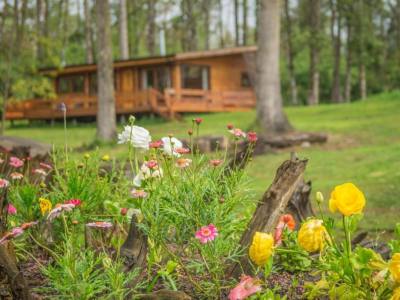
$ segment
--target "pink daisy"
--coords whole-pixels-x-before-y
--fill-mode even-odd
[[[18,158],[16,157],[10,157],[9,163],[12,167],[19,168],[23,166],[24,164],[24,162]]]
[[[163,142],[160,140],[152,142],[149,143],[149,148],[155,148],[155,149],[159,148],[163,146]]]
[[[155,160],[148,160],[150,161],[146,162],[146,166],[150,169],[153,170],[158,168],[158,162]]]
[[[131,192],[131,196],[134,198],[146,198],[148,195],[148,193],[143,190],[139,189],[132,189]]]
[[[102,221],[99,221],[95,222],[87,223],[86,226],[94,228],[100,228],[105,229],[113,227],[113,224],[109,222]]]
[[[246,138],[246,133],[241,130],[242,129],[236,128],[234,128],[228,131],[237,138]]]
[[[190,152],[190,149],[182,147],[183,148],[178,148],[174,149],[175,152],[179,154],[186,154]]]
[[[72,199],[65,201],[65,204],[71,204],[75,206],[76,207],[81,205],[82,203],[83,202],[79,199]]]
[[[247,134],[247,138],[250,143],[256,143],[258,139],[257,133],[255,132],[248,132]]]
[[[10,175],[10,177],[14,180],[21,180],[24,176],[24,175],[18,172],[12,172]]]
[[[218,231],[216,227],[212,224],[209,224],[209,225],[201,227],[196,233],[195,236],[200,242],[200,243],[204,244],[209,242],[215,239],[218,235]]]
[[[7,206],[7,212],[9,215],[13,215],[17,214],[17,210],[15,206],[13,206],[10,202]]]
[[[253,278],[247,275],[243,275],[240,282],[236,287],[231,290],[229,295],[228,298],[230,300],[242,300],[262,290],[259,282],[260,281],[255,278]]]
[[[47,176],[47,173],[44,169],[40,168],[36,168],[38,169],[34,169],[33,172],[35,174],[37,174],[43,176]]]
[[[52,170],[52,166],[49,164],[42,162],[39,164],[42,168],[50,170]]]
[[[183,158],[178,158],[176,161],[176,166],[180,168],[184,168],[189,167],[192,162],[192,160],[191,159]]]
[[[0,188],[4,188],[9,186],[9,181],[5,179],[1,179],[0,177]]]
[[[74,204],[57,204],[55,208],[50,211],[47,217],[47,219],[51,221],[60,216],[63,211],[69,212],[72,211],[75,206]]]
[[[211,161],[210,159],[210,164],[215,167],[219,166],[223,161],[219,159],[212,159]]]

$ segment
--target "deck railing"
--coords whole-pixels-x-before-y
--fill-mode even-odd
[[[254,92],[250,90],[238,91],[225,91],[219,92],[203,90],[181,89],[176,90],[172,89],[167,89],[162,93],[155,89],[148,89],[135,92],[120,92],[116,93],[116,112],[119,114],[126,114],[138,112],[154,112],[161,115],[172,117],[175,112],[199,112],[232,110],[253,108],[255,104],[255,99]],[[69,94],[60,96],[56,99],[33,99],[15,103],[8,104],[6,115],[7,119],[43,119],[62,118],[62,113],[60,109],[62,102],[66,105],[69,117],[95,116],[97,111],[97,97],[84,94]]]

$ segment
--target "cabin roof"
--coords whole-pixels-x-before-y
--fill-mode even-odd
[[[120,68],[136,66],[153,65],[164,64],[179,61],[194,59],[214,57],[225,56],[254,52],[257,50],[257,46],[244,46],[240,47],[236,47],[201,51],[186,52],[173,54],[162,56],[143,57],[125,60],[118,60],[114,61],[114,68]],[[52,74],[56,75],[96,71],[98,65],[94,64],[78,64],[76,65],[70,65],[66,66],[61,69],[49,68],[39,70],[43,73],[51,75]]]

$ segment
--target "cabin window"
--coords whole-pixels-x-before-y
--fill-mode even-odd
[[[210,87],[210,74],[208,66],[194,65],[182,65],[181,69],[182,75],[182,88],[189,89],[199,89],[208,90]]]
[[[170,69],[167,67],[159,67],[155,68],[149,68],[140,70],[140,89],[144,90],[145,89],[155,88],[160,91],[162,91],[167,88],[171,88],[171,78]]]
[[[62,94],[69,93],[83,93],[84,91],[84,75],[72,75],[68,76],[63,76],[59,78],[58,83],[58,93]]]
[[[241,75],[241,87],[251,87],[251,81],[249,75],[249,73],[247,72],[242,72]]]

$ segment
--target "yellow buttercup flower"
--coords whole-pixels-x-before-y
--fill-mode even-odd
[[[365,205],[366,201],[364,195],[354,184],[350,183],[344,183],[346,184],[339,185],[335,187],[331,194],[331,197],[329,201],[329,207],[332,212],[338,211],[345,216],[348,216],[361,213]]]
[[[393,292],[392,297],[391,296],[390,300],[400,300],[400,287],[396,288]]]
[[[400,283],[400,253],[394,253],[391,260],[389,263],[389,269],[392,276],[392,277],[395,281]]]
[[[264,266],[273,253],[274,240],[272,235],[267,233],[260,232],[256,232],[253,237],[252,243],[249,249],[249,256],[252,261],[257,265],[260,266]]]
[[[52,204],[49,199],[43,198],[39,198],[39,203],[41,214],[44,215],[48,212],[50,212],[52,208]]]
[[[327,238],[327,233],[326,228],[322,225],[324,221],[317,219],[311,219],[303,223],[298,233],[298,242],[300,246],[304,249],[309,252],[313,252],[320,251],[324,247],[325,241]]]
[[[110,160],[110,156],[106,154],[107,155],[104,155],[101,159],[104,161],[109,161]]]

